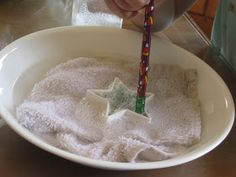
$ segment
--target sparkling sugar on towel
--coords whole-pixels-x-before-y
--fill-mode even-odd
[[[153,93],[147,103],[146,108],[146,116],[138,115],[132,110],[132,104],[127,106],[121,104],[120,108],[116,106],[109,91],[114,90],[114,84],[117,84],[115,89],[124,91],[122,99],[116,97],[117,101],[127,99],[132,101],[132,90],[136,90],[137,75],[136,77],[138,65],[130,62],[121,62],[114,60],[100,59],[80,57],[57,66],[49,71],[43,79],[35,85],[31,93],[16,110],[16,116],[19,123],[26,128],[49,143],[70,152],[90,158],[110,161],[125,162],[140,162],[164,160],[175,156],[186,150],[189,147],[199,141],[201,132],[200,106],[197,97],[197,74],[195,70],[184,70],[177,66],[152,64],[148,92]]]

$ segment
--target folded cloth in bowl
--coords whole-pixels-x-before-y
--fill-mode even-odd
[[[141,118],[137,119],[131,117],[127,114],[121,115],[111,119],[106,116],[106,109],[99,104],[86,98],[86,93],[88,89],[107,89],[116,77],[120,78],[128,88],[135,90],[136,86],[138,64],[101,59],[85,58],[81,57],[59,65],[48,72],[43,80],[36,84],[28,97],[16,110],[16,116],[19,123],[51,144],[76,154],[91,158],[110,161],[127,162],[134,162],[155,161],[167,159],[175,156],[179,154],[195,143],[199,141],[201,132],[201,123],[199,102],[197,98],[197,74],[195,70],[184,70],[177,66],[152,64],[148,91],[156,94],[148,104],[146,109],[151,120],[151,123]]]

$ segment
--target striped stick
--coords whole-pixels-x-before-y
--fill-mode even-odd
[[[145,7],[144,29],[143,34],[142,49],[140,66],[139,71],[139,78],[137,92],[136,103],[135,112],[139,113],[140,114],[144,114],[145,112],[145,105],[146,91],[148,80],[149,60],[151,44],[151,28],[153,24],[154,6],[154,0],[151,0],[149,4]]]

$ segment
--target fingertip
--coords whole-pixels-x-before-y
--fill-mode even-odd
[[[126,19],[134,17],[136,14],[137,16],[137,11],[127,11],[123,9],[120,8],[115,2],[116,1],[106,0],[105,1],[109,9],[118,16],[122,18],[126,18]]]

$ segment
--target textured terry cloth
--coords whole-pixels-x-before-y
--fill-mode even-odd
[[[151,123],[141,118],[138,119],[127,114],[107,117],[105,108],[94,100],[88,99],[86,92],[90,89],[109,89],[115,78],[117,77],[130,89],[136,90],[137,72],[138,64],[100,59],[88,58],[80,57],[57,66],[48,72],[43,80],[36,84],[28,97],[16,110],[16,116],[19,123],[49,143],[70,152],[90,158],[110,161],[125,162],[140,162],[164,160],[175,156],[185,151],[190,146],[198,142],[200,138],[201,130],[200,108],[197,96],[197,74],[195,70],[184,70],[177,66],[152,64],[149,76],[149,85],[148,92],[156,94],[153,98],[146,106],[146,110],[151,119]]]

